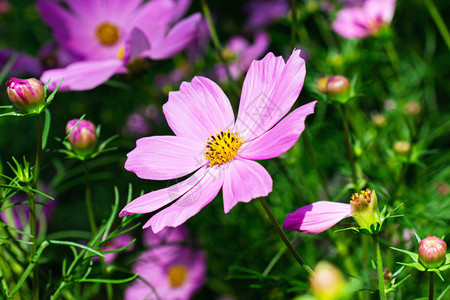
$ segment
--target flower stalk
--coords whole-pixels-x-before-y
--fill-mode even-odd
[[[292,245],[281,228],[274,216],[267,203],[263,197],[259,197],[261,198],[258,198],[265,211],[273,225],[274,225],[275,229],[281,238],[292,255],[306,272],[311,276],[315,273],[313,271],[309,266],[301,257]]]
[[[348,158],[350,166],[352,181],[355,190],[359,190],[359,189],[356,171],[355,162],[354,156],[351,143],[351,137],[349,127],[348,115],[348,111],[346,107],[342,108],[339,104],[338,108],[342,117],[345,136],[345,142],[347,153]]]
[[[429,274],[429,294],[428,298],[429,300],[433,300],[434,298],[434,273],[432,272],[428,272]]]
[[[383,271],[382,260],[379,243],[378,238],[378,234],[374,234],[372,235],[375,247],[376,255],[377,268],[378,274],[379,294],[380,300],[386,300],[385,288],[384,283],[384,276]]]
[[[85,191],[85,199],[89,222],[92,234],[92,236],[96,236],[96,227],[94,215],[93,211],[91,195],[91,191],[89,181],[89,173],[87,165],[87,163],[84,159],[83,162],[84,175]]]

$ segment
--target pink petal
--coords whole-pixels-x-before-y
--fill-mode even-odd
[[[203,144],[184,137],[174,136],[152,136],[137,140],[137,145],[135,149],[127,154],[127,159],[125,165],[125,169],[133,172],[139,177],[144,179],[159,180],[164,180],[178,178],[191,173],[206,163],[203,154],[205,148]]]
[[[192,0],[176,0],[176,4],[175,8],[172,13],[172,21],[175,22],[181,18],[187,11],[189,8],[191,4]]]
[[[163,189],[157,190],[143,195],[132,201],[123,208],[118,217],[122,217],[127,215],[148,213],[157,210],[173,201],[181,196],[190,190],[200,182],[205,176],[208,172],[208,168],[205,167],[200,169],[195,173],[191,176],[185,180],[181,182]]]
[[[68,90],[90,90],[102,84],[115,74],[123,65],[123,61],[116,59],[108,59],[110,60],[92,61],[87,61],[77,62],[69,65],[65,68],[48,70],[43,73],[40,80],[45,83],[50,79],[49,90],[54,90],[59,84],[62,78],[64,79],[60,89],[61,91]]]
[[[130,25],[132,27],[138,27],[146,34],[148,39],[152,45],[159,43],[163,39],[169,28],[173,13],[173,11],[176,7],[174,1],[168,0],[153,0],[147,2],[138,9]]]
[[[173,204],[154,215],[143,227],[144,229],[151,226],[154,233],[157,233],[166,227],[177,227],[196,214],[205,206],[215,198],[223,184],[224,180],[222,171],[220,167],[216,167],[214,168],[209,168],[210,170],[206,176],[196,185]]]
[[[375,20],[379,18],[386,23],[390,23],[393,17],[395,10],[396,0],[367,0],[364,4],[363,9],[368,18]]]
[[[199,27],[202,17],[200,13],[197,13],[187,18],[182,20],[176,24],[174,26],[163,40],[160,41],[156,44],[152,43],[152,47],[147,51],[143,52],[143,57],[148,57],[155,60],[159,60],[168,58],[173,56],[181,51],[189,45],[197,36]]]
[[[317,101],[315,101],[304,105],[296,109],[274,127],[254,140],[243,144],[242,149],[239,155],[247,159],[258,160],[274,158],[286,152],[294,145],[305,128],[305,120],[308,115],[314,113],[314,108]]]
[[[359,7],[343,8],[338,12],[336,20],[333,22],[332,27],[335,32],[344,37],[349,39],[360,38],[366,37],[369,34],[366,27],[368,21],[368,17],[365,14],[362,8]]]
[[[283,225],[283,230],[295,230],[305,232],[309,234],[318,234],[328,229],[343,219],[351,216],[351,211],[350,204],[332,202],[328,201],[319,201],[300,208],[293,213],[287,215]]]
[[[215,135],[219,131],[234,127],[234,117],[231,105],[227,97],[218,85],[212,81],[204,77],[196,76],[190,83],[186,82],[182,83],[179,91],[169,93],[169,99],[167,103],[163,105],[163,110],[167,121],[170,127],[176,135],[190,138],[204,144],[211,134]]]
[[[282,57],[276,57],[271,53],[267,54],[261,61],[253,61],[244,81],[236,127],[237,130],[245,140],[250,140],[260,135],[268,130],[276,124],[280,119],[286,115],[299,95],[303,85],[306,72],[305,64],[304,60],[300,57],[300,50],[294,50],[286,64]]]
[[[128,63],[141,56],[141,53],[150,48],[150,44],[146,36],[141,29],[135,27],[131,32],[126,42],[125,47],[125,52],[124,61]]]
[[[223,191],[224,210],[226,214],[239,202],[243,202],[247,203],[256,198],[267,196],[272,190],[272,179],[264,167],[262,167],[257,161],[236,159],[224,166],[225,172]]]

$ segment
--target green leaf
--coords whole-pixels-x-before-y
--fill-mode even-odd
[[[18,54],[17,52],[13,52],[12,54],[5,65],[4,66],[0,73],[0,83],[2,83],[9,72],[13,66],[18,56]]]
[[[61,85],[64,79],[65,78],[62,78],[59,84],[55,90],[47,97],[46,102],[47,102],[46,107],[51,103],[54,97]],[[50,80],[46,83],[46,87],[47,87],[49,82],[50,82]]]
[[[47,241],[51,244],[64,245],[77,247],[85,250],[92,253],[96,254],[97,256],[104,257],[104,255],[98,251],[95,250],[87,246],[78,243],[67,241],[51,240]]]
[[[14,228],[5,224],[2,222],[0,222],[0,226],[6,228],[10,231],[20,234],[30,237],[32,237],[32,235],[30,235],[30,234]],[[18,239],[17,241],[19,241]]]
[[[412,258],[414,262],[418,263],[418,254],[413,252],[411,252],[406,250],[393,247],[389,247],[392,249],[403,253],[408,255]]]
[[[450,290],[450,283],[444,290],[436,299],[437,300],[444,300],[444,297],[446,293]]]
[[[48,136],[50,128],[51,120],[51,115],[49,110],[47,109],[45,109],[45,120],[42,135],[42,150],[44,150],[46,146],[48,140]]]
[[[441,272],[439,270],[435,269],[430,269],[427,271],[436,273],[441,280],[444,281],[444,277],[443,279]]]
[[[396,262],[399,263],[397,264],[403,265],[405,266],[414,268],[420,271],[425,271],[426,269],[420,264],[415,262],[411,263]]]
[[[138,274],[134,274],[134,275],[128,278],[122,279],[106,279],[98,278],[82,279],[76,281],[78,282],[83,282],[98,283],[115,284],[119,284],[126,283],[132,281],[139,276]]]
[[[126,249],[132,245],[136,240],[137,239],[133,239],[129,244],[121,248],[109,251],[103,252],[103,254],[115,253],[120,252]]]

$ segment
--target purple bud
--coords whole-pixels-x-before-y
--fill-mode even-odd
[[[35,78],[25,79],[12,78],[6,83],[7,89],[7,93],[9,98],[14,105],[23,111],[28,113],[33,112],[39,112],[41,108],[45,105],[45,93],[44,88],[41,82]]]
[[[348,79],[344,76],[340,75],[336,75],[329,78],[326,84],[326,89],[327,93],[332,99],[343,100],[347,99],[349,95],[350,89],[350,83]]]
[[[86,120],[81,120],[79,123],[69,136],[68,140],[72,146],[74,151],[78,154],[87,155],[91,153],[95,148],[97,141],[97,136],[96,129],[95,125],[91,122]],[[66,126],[66,134],[68,134],[77,123],[80,119],[73,119],[68,122]]]
[[[422,239],[419,245],[419,258],[422,263],[426,268],[430,269],[439,267],[445,260],[447,247],[446,243],[441,239],[435,236],[429,236],[423,239]]]

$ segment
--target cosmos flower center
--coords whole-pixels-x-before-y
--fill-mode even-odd
[[[377,19],[369,20],[366,26],[367,30],[373,35],[377,35],[387,24],[380,18],[375,18]]]
[[[238,133],[231,133],[230,130],[224,131],[222,130],[215,135],[216,136],[211,135],[206,142],[206,150],[204,154],[205,159],[208,161],[210,167],[217,165],[222,165],[232,160],[236,156],[239,149],[244,142]]]
[[[366,189],[365,191],[363,190],[359,193],[361,194],[356,193],[351,196],[351,202],[358,206],[361,206],[362,202],[365,204],[369,204],[371,201],[372,196],[372,192],[370,189]]]
[[[174,265],[169,268],[168,271],[169,282],[172,287],[179,287],[184,283],[186,278],[187,272],[185,267],[181,265]]]
[[[96,30],[96,35],[101,44],[108,46],[112,46],[118,42],[120,36],[120,32],[117,26],[107,22],[106,22],[99,25]]]

